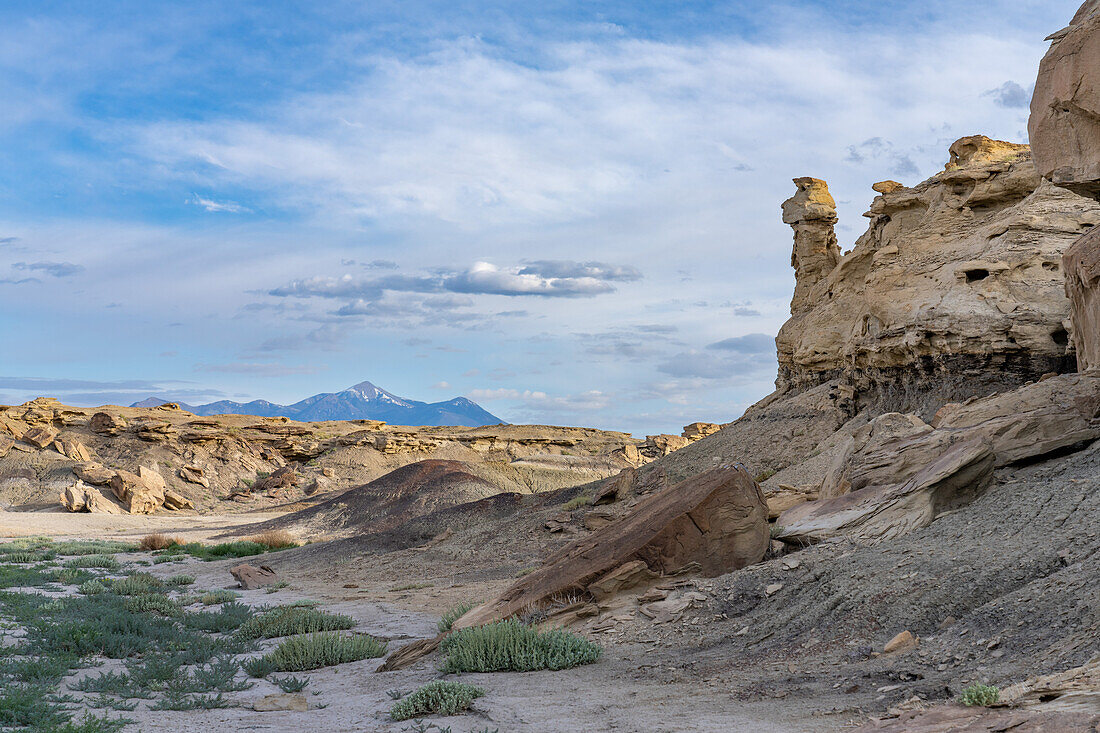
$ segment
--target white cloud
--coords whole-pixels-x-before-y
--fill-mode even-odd
[[[219,202],[211,199],[194,195],[186,202],[188,203],[199,206],[210,212],[245,213],[251,213],[251,210],[234,202],[228,201]]]

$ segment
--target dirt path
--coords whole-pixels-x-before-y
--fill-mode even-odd
[[[153,533],[162,533],[183,538],[189,541],[204,541],[217,534],[239,527],[242,535],[248,534],[248,525],[265,521],[281,515],[277,513],[191,515],[165,514],[149,515],[70,513],[60,508],[56,510],[29,512],[9,512],[0,510],[0,539],[43,535],[55,538],[92,539],[130,539]]]

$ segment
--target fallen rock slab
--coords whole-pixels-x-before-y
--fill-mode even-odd
[[[982,493],[992,481],[995,456],[988,440],[977,438],[948,447],[941,455],[905,483],[869,486],[838,497],[799,505],[783,513],[776,522],[779,529],[776,537],[784,542],[814,543],[842,535],[868,543],[899,537],[931,523],[938,515],[968,503]]]
[[[243,589],[250,590],[268,586],[278,582],[277,574],[269,566],[254,566],[247,564],[242,564],[232,568],[228,571],[239,583]]]
[[[91,461],[92,457],[88,449],[84,444],[77,440],[63,436],[60,436],[54,440],[54,446],[59,453],[71,459],[86,462]]]
[[[165,489],[163,505],[168,510],[194,509],[194,504],[191,500],[179,493],[171,489]]]
[[[184,481],[202,486],[209,489],[210,484],[209,480],[202,469],[196,466],[190,465],[185,465],[179,471],[179,475]]]
[[[899,633],[884,645],[883,652],[887,654],[908,651],[917,647],[918,639],[910,631],[906,630]]]
[[[114,475],[113,471],[96,462],[89,462],[75,465],[72,470],[77,477],[86,483],[98,486],[104,486],[108,485]]]
[[[58,435],[58,431],[51,427],[47,426],[38,426],[28,429],[22,436],[22,441],[38,448],[43,449],[50,445]]]
[[[455,623],[455,628],[481,624],[511,616],[527,608],[536,607],[556,595],[574,592],[588,593],[588,586],[612,570],[639,560],[654,574],[673,575],[692,563],[698,563],[700,573],[711,578],[762,560],[769,541],[766,504],[761,489],[741,465],[714,468],[639,502],[633,512],[560,550],[545,561],[542,567],[523,577],[496,599],[470,612]]]

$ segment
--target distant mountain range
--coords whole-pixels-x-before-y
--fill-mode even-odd
[[[177,402],[182,409],[203,416],[223,414],[237,414],[269,417],[283,416],[300,421],[371,419],[394,425],[425,426],[479,426],[505,423],[464,396],[433,404],[401,398],[366,381],[339,392],[318,394],[290,405],[281,405],[262,400],[243,403],[224,400],[202,405],[193,405]],[[173,400],[150,397],[130,405],[134,407],[154,407]]]

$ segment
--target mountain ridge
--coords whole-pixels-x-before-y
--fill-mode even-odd
[[[223,400],[200,405],[194,405],[152,396],[129,405],[133,407],[154,407],[167,402],[175,402],[183,409],[201,416],[225,414],[254,415],[260,417],[282,416],[305,422],[332,420],[372,419],[400,425],[443,426],[464,426],[475,427],[507,423],[467,398],[457,397],[444,401],[429,403],[403,398],[378,387],[369,381],[364,381],[338,392],[316,394],[289,405],[282,405],[264,400],[255,400],[245,403]]]

